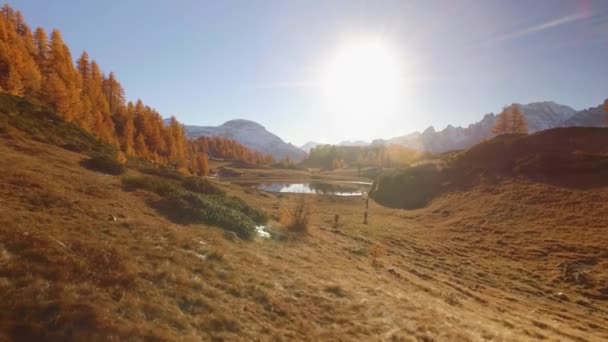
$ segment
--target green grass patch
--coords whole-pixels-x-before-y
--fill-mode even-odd
[[[122,179],[123,184],[127,190],[143,189],[148,191],[153,192],[163,197],[171,196],[176,195],[185,191],[184,189],[177,184],[175,182],[157,177],[151,176],[129,176]]]
[[[113,175],[120,175],[126,172],[126,167],[119,161],[115,157],[108,155],[96,155],[82,162],[82,165],[91,170]]]
[[[198,177],[188,177],[182,181],[182,186],[186,189],[193,192],[201,194],[207,194],[224,195],[225,191],[211,181],[210,180]]]
[[[24,98],[14,96],[7,94],[0,94],[0,131],[9,132],[18,132],[23,136],[38,141],[61,147],[66,149],[91,155],[100,154],[111,155],[117,151],[114,147],[102,141],[92,134],[85,131],[74,124],[67,122],[51,110],[30,101]]]
[[[169,166],[165,166],[155,165],[149,162],[138,159],[130,159],[129,162],[129,166],[136,169],[141,172],[146,174],[160,177],[173,180],[182,181],[187,177],[180,173],[173,167]]]
[[[151,176],[132,176],[123,178],[123,184],[127,190],[141,189],[154,192],[163,198],[154,204],[157,210],[174,221],[180,223],[204,223],[214,225],[235,233],[241,238],[250,239],[256,234],[255,226],[267,222],[267,215],[262,211],[250,206],[240,198],[232,196],[227,196],[215,185],[206,180],[197,181],[191,180],[182,182]],[[198,193],[185,188],[184,184],[196,183],[199,191],[208,191],[212,193]]]

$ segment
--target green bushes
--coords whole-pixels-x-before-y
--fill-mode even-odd
[[[161,166],[152,164],[141,160],[131,162],[136,169],[143,173],[147,174],[175,180],[181,181],[186,178],[183,174],[179,173],[175,168],[168,166]]]
[[[261,224],[265,223],[269,219],[266,213],[258,209],[249,206],[246,202],[239,198],[234,196],[220,196],[214,195],[216,196],[206,196],[212,198],[218,203],[224,206],[228,207],[233,208],[238,211],[242,212],[253,220],[256,224]]]
[[[109,155],[97,155],[90,158],[86,160],[81,164],[87,168],[96,171],[108,174],[114,175],[118,175],[123,174],[126,170],[125,166],[119,161],[115,158]]]
[[[255,226],[267,222],[267,216],[263,211],[253,208],[239,198],[225,195],[223,190],[208,180],[189,178],[179,183],[174,181],[152,176],[141,176],[137,177],[123,177],[123,184],[128,189],[143,189],[159,194],[163,198],[156,203],[158,210],[173,220],[180,223],[204,223],[218,226],[226,230],[234,232],[241,238],[250,239],[255,235]]]
[[[212,196],[203,196],[189,192],[166,197],[162,202],[164,209],[166,209],[180,221],[184,223],[191,223],[203,222],[209,224],[216,225],[224,229],[235,233],[242,238],[249,239],[254,236],[256,224],[253,219],[243,212],[231,207],[225,205],[219,199],[222,197]]]
[[[34,103],[27,99],[11,95],[4,93],[0,93],[0,126],[5,132],[18,133],[34,140],[90,155],[101,154],[111,155],[116,152],[116,148],[102,141],[97,137],[90,133],[85,131],[74,124],[67,122],[51,110]]]
[[[185,191],[182,188],[172,181],[156,177],[150,176],[141,176],[139,177],[126,177],[122,180],[125,187],[129,190],[142,189],[150,191],[164,197],[169,196],[176,195]]]
[[[443,174],[438,170],[436,166],[430,164],[411,167],[382,175],[375,181],[369,193],[370,197],[379,203],[386,206],[400,208],[414,209],[423,207],[441,191],[446,180]]]
[[[201,194],[215,194],[222,195],[226,193],[223,190],[209,180],[197,177],[190,177],[182,180],[182,186],[186,189],[193,192]]]

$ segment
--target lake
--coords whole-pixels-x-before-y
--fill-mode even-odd
[[[265,183],[258,186],[259,189],[270,192],[289,193],[315,194],[324,195],[347,196],[361,196],[366,194],[372,183],[362,182],[343,182],[318,182],[296,183],[287,183],[283,182],[269,183]]]

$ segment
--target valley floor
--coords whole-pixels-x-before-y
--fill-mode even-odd
[[[155,195],[142,191],[128,192],[122,188],[120,178],[86,170],[79,165],[82,155],[32,141],[0,140],[0,340],[199,340],[458,341],[510,341],[536,340],[607,341],[608,335],[608,189],[576,190],[516,181],[482,185],[470,191],[442,196],[425,209],[408,211],[385,208],[370,202],[368,226],[363,224],[364,201],[360,198],[310,196],[315,215],[307,236],[285,235],[285,239],[245,241],[235,240],[219,229],[202,225],[178,225],[164,218],[148,205]],[[275,230],[280,210],[289,204],[296,195],[279,195],[227,183],[228,191],[271,213]],[[333,228],[334,214],[340,215],[340,226]]]

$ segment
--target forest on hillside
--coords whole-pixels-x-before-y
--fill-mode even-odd
[[[351,167],[355,167],[359,168],[366,167],[377,167],[382,168],[403,167],[409,165],[422,157],[422,153],[418,151],[397,145],[383,146],[349,146],[327,145],[319,145],[312,149],[309,154],[309,158],[303,163],[310,167],[318,167],[329,170]]]
[[[253,163],[272,163],[271,157],[252,150],[234,141],[219,137],[194,141],[188,140],[181,124],[172,116],[168,125],[163,123],[162,116],[153,108],[138,100],[134,103],[126,100],[125,91],[113,72],[105,74],[97,63],[84,50],[75,62],[59,30],[54,29],[49,36],[41,26],[32,31],[25,21],[22,13],[5,4],[0,11],[0,91],[25,98],[49,106],[66,120],[97,136],[102,140],[116,147],[119,159],[137,157],[162,165],[170,165],[185,173],[205,175],[208,171],[208,156],[245,161]]]

